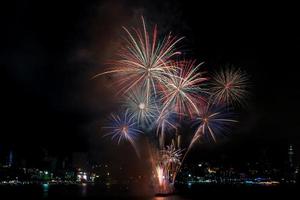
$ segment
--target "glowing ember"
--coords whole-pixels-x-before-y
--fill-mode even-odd
[[[163,173],[164,175],[163,169],[159,166],[156,167],[156,172],[160,187],[161,185],[162,187],[163,183],[164,179],[163,181],[164,178]]]
[[[140,103],[139,106],[140,109],[143,110],[145,109],[145,104],[144,103]]]

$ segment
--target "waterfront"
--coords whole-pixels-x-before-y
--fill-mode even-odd
[[[138,190],[140,188],[129,188],[125,186],[113,185],[109,187],[105,187],[98,185],[85,184],[59,185],[50,185],[46,184],[40,185],[34,185],[0,185],[0,191],[1,197],[12,198],[26,198],[31,199],[48,198],[52,199],[61,198],[78,198],[97,199],[101,198],[108,199],[155,199],[159,200],[166,199],[173,199],[177,200],[184,199],[198,199],[200,196],[213,198],[221,196],[224,197],[251,197],[256,198],[265,197],[272,198],[281,195],[293,195],[297,194],[297,185],[264,186],[230,185],[210,185],[196,184],[188,186],[189,185],[177,185],[176,194],[164,197],[155,197],[152,193],[145,194]]]

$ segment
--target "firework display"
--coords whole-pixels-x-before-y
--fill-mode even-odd
[[[183,162],[191,148],[199,141],[209,138],[216,142],[221,135],[228,131],[231,125],[237,122],[233,117],[230,107],[237,103],[242,103],[246,93],[248,79],[246,74],[239,69],[228,68],[216,73],[212,77],[208,76],[196,60],[187,60],[181,57],[181,52],[175,47],[182,39],[169,35],[160,38],[156,25],[150,33],[142,17],[142,29],[134,28],[130,29],[123,27],[125,33],[124,42],[107,70],[94,76],[94,78],[110,74],[114,77],[113,81],[123,101],[120,107],[120,114],[111,114],[111,125],[104,127],[105,134],[118,142],[127,141],[132,145],[138,154],[136,140],[143,132],[153,133],[149,140],[156,138],[151,144],[150,156],[152,165],[153,179],[158,193],[167,193],[173,191],[173,185]],[[182,148],[181,138],[186,136],[180,126],[182,121],[196,125],[194,132],[189,143]],[[145,138],[149,134],[142,134]]]
[[[220,70],[219,72],[214,74],[212,77],[211,85],[210,89],[212,93],[211,98],[212,101],[217,104],[225,104],[229,105],[238,104],[244,104],[245,102],[243,101],[247,95],[248,78],[247,74],[240,69],[235,69],[232,67],[228,67],[228,68]]]

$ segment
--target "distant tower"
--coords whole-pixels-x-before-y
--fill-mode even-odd
[[[14,151],[10,150],[8,158],[8,166],[11,167],[13,163],[13,152]]]
[[[293,159],[294,154],[293,147],[292,145],[289,145],[288,153],[289,165],[289,166],[291,170],[294,166]]]
[[[296,183],[297,173],[297,168],[294,162],[294,152],[293,145],[289,145],[288,152],[288,169],[287,173],[288,177],[287,176],[288,183],[294,183],[292,184]]]

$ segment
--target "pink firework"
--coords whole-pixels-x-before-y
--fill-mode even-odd
[[[174,64],[176,67],[176,71],[170,71],[168,77],[164,78],[163,90],[162,94],[163,94],[162,98],[163,104],[162,113],[167,109],[173,110],[180,115],[186,115],[193,116],[200,113],[199,106],[206,101],[204,95],[207,93],[204,87],[204,82],[208,79],[200,72],[198,72],[199,68],[202,63],[196,65],[195,59],[192,61],[185,61],[175,62]]]

